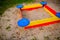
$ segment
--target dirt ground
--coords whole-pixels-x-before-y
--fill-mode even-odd
[[[15,8],[17,7],[13,7],[8,9],[4,12],[4,13],[2,17],[0,19],[1,19],[0,22],[0,40],[60,40],[60,23],[53,24],[46,26],[32,29],[24,30],[23,28],[19,27],[18,28],[17,21],[21,18],[18,16],[20,16],[19,12],[20,13],[19,9]],[[23,11],[23,17],[25,17],[32,21],[34,20],[47,18],[51,17],[48,13],[47,15],[47,11],[46,13],[43,8],[38,8],[40,9],[36,9],[31,11],[26,12],[28,11]],[[60,6],[54,3],[47,2],[49,3],[46,5],[48,5],[55,10],[59,12],[60,10]]]
[[[31,21],[39,20],[47,18],[50,18],[51,17],[48,12],[45,11],[44,8],[39,8],[37,9],[28,11],[24,10],[26,11],[22,11],[23,17],[27,18]]]

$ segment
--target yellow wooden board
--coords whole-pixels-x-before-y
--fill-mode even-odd
[[[29,25],[27,26],[31,26],[41,24],[54,21],[59,20],[60,20],[60,18],[57,17],[47,9],[44,7],[45,11],[47,11],[47,13],[48,13],[53,17],[49,18],[48,18],[40,20],[31,21]]]
[[[25,5],[22,9],[34,8],[37,7],[41,7],[43,6],[39,3],[34,3],[36,4],[31,4]]]

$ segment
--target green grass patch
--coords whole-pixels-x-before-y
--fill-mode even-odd
[[[17,4],[26,3],[34,2],[34,0],[0,0],[0,15],[2,15],[7,8],[8,10],[8,8],[13,6]]]

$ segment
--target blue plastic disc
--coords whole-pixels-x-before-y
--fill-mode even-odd
[[[18,8],[23,8],[23,5],[21,4],[16,6]]]
[[[45,1],[39,2],[43,5],[46,5],[48,3]]]
[[[26,18],[22,18],[20,21],[19,19],[17,23],[19,27],[24,27],[28,25],[29,25],[30,21]]]
[[[57,11],[56,16],[60,18],[60,12],[58,12]]]

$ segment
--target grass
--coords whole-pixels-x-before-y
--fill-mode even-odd
[[[17,4],[26,3],[33,2],[35,0],[0,0],[0,15],[2,15],[7,8],[8,10],[8,8],[13,6]]]

